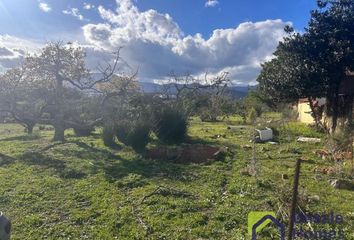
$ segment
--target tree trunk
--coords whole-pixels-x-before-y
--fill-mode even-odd
[[[326,131],[326,127],[323,125],[322,120],[321,121],[322,116],[320,116],[315,106],[314,105],[313,100],[315,100],[311,97],[308,97],[309,104],[313,117],[315,121],[316,128],[319,129]]]
[[[331,135],[335,134],[337,127],[338,120],[339,114],[339,109],[338,88],[334,90],[327,96],[326,101],[326,111],[328,118],[328,124],[329,132]]]
[[[53,141],[63,141],[65,140],[64,135],[65,130],[64,123],[63,125],[60,117],[56,117],[54,121],[54,127],[55,131]]]
[[[33,129],[35,125],[35,123],[29,122],[27,123],[25,123],[26,127],[26,131],[28,134],[32,134],[33,133]]]
[[[64,120],[63,105],[63,81],[58,75],[57,77],[57,83],[55,97],[55,109],[53,125],[55,132],[54,136],[53,141],[63,141],[65,140],[64,136],[65,128]]]

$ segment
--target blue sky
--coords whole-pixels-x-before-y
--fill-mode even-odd
[[[11,67],[23,56],[19,49],[27,52],[35,51],[48,41],[57,40],[72,41],[84,45],[95,61],[105,52],[124,45],[123,57],[135,67],[139,67],[141,80],[152,81],[162,79],[172,71],[182,74],[187,72],[197,75],[206,72],[216,75],[223,71],[229,71],[232,78],[236,84],[246,84],[253,83],[260,69],[260,64],[270,58],[278,42],[283,36],[281,30],[286,24],[292,24],[297,31],[301,31],[306,25],[309,18],[309,12],[316,7],[315,0],[295,0],[291,1],[277,0],[138,0],[106,0],[102,1],[54,0],[0,0],[0,70]]]

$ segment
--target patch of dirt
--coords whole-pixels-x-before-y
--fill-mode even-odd
[[[158,159],[169,160],[178,163],[186,164],[191,163],[208,163],[218,158],[223,155],[226,151],[224,148],[216,147],[217,146],[203,145],[186,144],[184,145],[172,147],[168,146],[162,146],[154,148],[147,150],[146,157],[153,159]]]

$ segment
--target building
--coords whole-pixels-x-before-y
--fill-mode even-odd
[[[309,100],[306,98],[300,98],[295,107],[296,112],[297,110],[298,117],[297,115],[298,121],[308,124],[313,124],[315,123],[310,106]],[[354,95],[354,72],[348,72],[346,77],[341,83],[339,94],[340,100],[341,100],[349,96],[349,97],[353,97]],[[317,98],[317,99],[313,101],[313,104],[318,106],[320,107],[324,106],[326,102],[326,98]],[[323,113],[322,118],[322,122],[326,123],[326,117]]]

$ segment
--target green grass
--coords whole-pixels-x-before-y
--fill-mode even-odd
[[[332,165],[330,161],[320,159],[313,154],[314,149],[323,148],[322,144],[305,144],[295,142],[296,136],[325,137],[302,124],[296,123],[280,126],[280,145],[256,144],[256,154],[258,161],[258,177],[241,175],[240,171],[248,165],[252,156],[252,150],[241,148],[248,143],[254,129],[250,125],[231,130],[227,129],[228,125],[240,123],[240,117],[233,117],[222,122],[205,123],[193,118],[189,127],[190,142],[205,143],[222,146],[228,146],[231,152],[222,160],[205,165],[201,164],[182,165],[164,161],[146,159],[134,153],[132,149],[123,146],[121,150],[112,150],[104,146],[98,132],[90,137],[75,138],[71,131],[66,132],[67,139],[66,143],[50,143],[53,132],[36,130],[35,135],[27,136],[21,126],[10,124],[0,124],[0,210],[13,220],[13,239],[187,239],[247,239],[247,214],[251,211],[279,211],[288,212],[288,206],[282,205],[290,196],[295,159],[302,156],[311,159],[302,165],[301,182],[301,206],[307,212],[328,212],[333,211],[344,216],[347,239],[354,239],[353,231],[354,227],[354,192],[345,190],[335,190],[328,184],[329,176],[313,173],[314,167]],[[316,195],[321,198],[318,202],[309,201],[306,197]],[[289,180],[283,180],[281,174],[289,174]],[[286,222],[279,213],[279,218]]]

